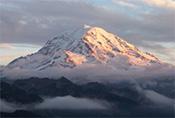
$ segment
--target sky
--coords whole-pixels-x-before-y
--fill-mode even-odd
[[[68,30],[73,29],[73,30],[86,24],[93,26],[97,26],[101,27],[114,34],[116,34],[127,41],[135,45],[139,48],[152,53],[162,60],[162,61],[174,64],[175,56],[175,0],[0,0],[0,65],[5,65],[14,59],[18,57],[30,54],[35,52],[39,49],[50,39],[58,35],[62,32]]]

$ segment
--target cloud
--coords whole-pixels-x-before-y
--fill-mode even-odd
[[[15,47],[8,43],[0,43],[0,50],[1,48],[4,49],[14,49]]]
[[[82,26],[84,24],[89,24],[93,26],[100,26],[114,33],[117,33],[125,38],[126,36],[128,41],[133,39],[128,35],[142,35],[143,39],[141,40],[155,40],[160,41],[166,39],[167,41],[172,40],[173,35],[172,33],[174,28],[173,23],[168,21],[173,21],[173,12],[167,11],[165,13],[161,12],[159,14],[155,13],[144,14],[143,10],[138,11],[143,11],[134,17],[134,18],[127,14],[133,14],[133,16],[135,11],[129,13],[123,14],[121,10],[112,10],[114,11],[104,9],[104,8],[89,4],[85,2],[71,1],[67,2],[61,1],[31,1],[25,2],[17,0],[15,1],[7,1],[7,5],[1,8],[2,12],[1,17],[1,21],[0,26],[4,28],[1,32],[2,37],[1,42],[12,42],[35,43],[42,44],[48,40],[48,39],[52,38],[56,35],[65,30],[75,29]],[[134,4],[135,2],[120,1],[121,3],[126,4]],[[156,37],[160,35],[160,36],[165,35],[162,38]],[[156,35],[152,34],[156,31]],[[47,9],[51,7],[53,9]],[[141,21],[139,17],[142,17]],[[139,42],[140,39],[135,42]],[[4,5],[2,2],[2,6]]]
[[[140,45],[139,48],[148,52],[151,52],[155,54],[153,55],[156,55],[161,61],[170,63],[174,65],[175,65],[174,61],[175,59],[175,54],[172,52],[175,52],[175,43],[173,42],[158,42],[148,41],[144,41],[143,44]]]
[[[67,96],[63,97],[58,97],[46,99],[43,103],[40,104],[35,107],[37,109],[72,109],[76,110],[80,109],[78,110],[87,109],[89,110],[92,109],[90,110],[95,109],[93,110],[97,109],[95,110],[99,109],[97,110],[101,109],[102,110],[107,109],[105,105],[104,105],[98,101],[92,100],[93,99],[81,98],[77,98],[70,96]]]
[[[173,0],[137,0],[133,1],[129,0],[113,0],[113,4],[114,3],[118,5],[121,5],[133,8],[145,6],[146,7],[151,7],[155,9],[158,8],[171,9],[175,9],[175,1]]]
[[[26,56],[24,55],[30,54],[37,51],[40,47],[41,46],[36,45],[26,44],[10,43],[1,43],[0,46],[0,64],[5,65],[12,61],[13,60],[21,56]]]
[[[144,2],[150,5],[159,7],[166,8],[175,9],[175,1],[173,0],[144,0]]]
[[[129,2],[125,0],[113,0],[113,4],[114,3],[118,5],[121,5],[125,7],[136,8],[137,6],[131,2]]]
[[[3,55],[5,56],[0,56],[0,64],[4,64],[2,65],[7,64],[11,61],[14,60],[14,59],[19,57],[19,55]]]
[[[37,76],[41,78],[48,77],[52,79],[57,79],[63,76],[67,77],[69,79],[73,82],[77,84],[82,84],[90,82],[99,82],[108,85],[112,84],[115,88],[114,90],[121,90],[119,91],[110,91],[116,93],[116,94],[130,99],[142,104],[136,110],[138,113],[139,108],[145,107],[145,105],[149,107],[150,106],[154,108],[148,110],[151,111],[156,108],[167,106],[172,110],[173,107],[174,91],[175,93],[173,83],[175,79],[175,67],[168,65],[164,64],[164,65],[157,64],[147,67],[143,68],[135,67],[119,66],[114,59],[114,62],[111,62],[111,65],[101,64],[82,65],[78,67],[71,69],[65,69],[52,68],[41,71],[29,70],[22,69],[8,70],[8,74],[12,77],[7,79],[21,79],[27,79],[28,77]],[[111,108],[114,110],[113,104],[95,99],[80,98],[76,98],[71,96],[62,97],[46,98],[43,103],[35,104],[31,107],[27,107],[31,110],[50,109],[56,110],[55,109],[67,109],[74,110],[72,109],[79,110],[86,109],[95,110],[93,109],[102,110],[107,110]],[[117,108],[117,112],[123,108],[115,104]],[[119,62],[119,64],[126,63],[125,62]],[[22,108],[27,108],[26,106]]]
[[[0,100],[0,112],[14,112],[15,110],[15,109],[12,104],[6,102],[1,99]]]
[[[175,101],[174,100],[160,94],[154,91],[150,90],[146,90],[144,91],[145,93],[143,94],[147,95],[145,96],[149,98],[147,99],[149,99],[158,105],[163,105],[172,106],[172,105]]]
[[[83,84],[89,82],[98,82],[103,83],[106,85],[111,84],[116,86],[114,87],[124,91],[116,92],[120,95],[138,102],[143,104],[136,110],[138,112],[139,108],[144,107],[143,103],[144,103],[146,99],[146,106],[153,106],[153,108],[148,110],[152,111],[154,108],[159,108],[159,106],[165,105],[169,107],[168,110],[173,108],[172,102],[173,102],[172,98],[174,98],[174,88],[173,83],[175,79],[175,67],[167,64],[154,64],[150,66],[140,68],[142,67],[129,66],[125,60],[123,58],[119,59],[115,59],[110,62],[110,64],[84,64],[71,69],[67,68],[59,68],[55,67],[49,68],[45,70],[39,71],[16,68],[12,70],[5,70],[4,73],[9,79],[25,79],[30,77],[37,76],[41,78],[48,77],[53,79],[57,79],[62,76],[66,77],[72,81],[79,84]],[[106,109],[111,108],[109,104],[102,101],[92,99],[82,98],[77,98],[69,96],[64,97],[58,97],[46,99],[43,103],[35,105],[34,109],[74,109],[78,110],[83,109]],[[133,92],[139,94],[134,95],[133,96]],[[131,92],[125,91],[126,90],[133,91]],[[172,96],[168,96],[169,93]],[[139,101],[140,99],[141,97],[141,101]]]
[[[38,77],[43,78],[45,77],[57,79],[62,76],[66,77],[70,79],[75,82],[85,83],[90,81],[109,82],[117,81],[121,79],[130,79],[145,78],[149,78],[170,76],[175,77],[175,67],[171,65],[165,63],[159,64],[153,64],[149,66],[142,67],[134,66],[130,66],[124,58],[115,58],[108,64],[83,64],[78,66],[74,68],[62,68],[56,67],[58,66],[48,68],[44,70],[39,71],[28,69],[21,68],[17,67],[12,69],[10,68],[5,68],[1,75],[6,77],[10,79],[23,79],[33,77]]]

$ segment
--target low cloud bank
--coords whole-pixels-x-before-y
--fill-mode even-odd
[[[135,66],[131,66],[126,63],[126,60],[114,60],[107,64],[83,64],[72,69],[68,68],[61,68],[55,67],[47,68],[46,70],[38,71],[23,69],[18,68],[14,69],[5,69],[1,74],[9,79],[26,79],[30,77],[38,77],[42,78],[47,77],[53,79],[57,79],[63,76],[67,77],[67,78],[76,83],[82,84],[85,83],[95,81],[107,84],[107,83],[111,84],[115,84],[116,90],[124,90],[122,91],[117,91],[119,95],[135,100],[142,103],[143,102],[148,101],[148,103],[142,105],[138,108],[146,107],[146,111],[151,111],[158,108],[162,108],[162,112],[167,109],[167,113],[171,112],[173,109],[175,89],[174,87],[175,79],[175,67],[171,65],[167,64],[153,64],[149,66],[141,67]],[[103,101],[91,99],[83,98],[77,98],[70,96],[63,97],[59,97],[49,98],[45,99],[43,103],[33,105],[30,109],[34,109],[38,110],[43,109],[69,109],[73,110],[74,109],[78,110],[85,109],[98,109],[102,110],[107,109],[112,107],[112,103],[108,103]],[[0,100],[0,111],[12,112],[19,107],[14,107],[4,101]],[[150,109],[147,109],[147,105]],[[117,106],[118,109],[121,109]]]
[[[174,106],[173,105],[175,101],[174,100],[162,95],[157,93],[157,92],[150,90],[146,90],[145,93],[146,97],[156,104],[157,105]]]
[[[1,99],[0,100],[0,112],[14,112],[16,109],[13,105],[9,103],[4,101]]]
[[[24,69],[17,68],[11,69],[6,68],[0,75],[6,77],[10,79],[23,79],[31,77],[38,77],[42,78],[46,77],[56,79],[61,78],[59,77],[64,76],[75,81],[79,81],[83,82],[90,81],[108,81],[124,79],[128,79],[147,78],[152,78],[166,76],[170,76],[174,78],[175,78],[175,66],[163,63],[164,64],[157,64],[157,63],[147,66],[143,67],[137,66],[130,66],[124,58],[117,58],[119,59],[115,59],[111,60],[108,64],[83,64],[79,66],[72,68],[51,67],[41,71],[32,70]]]
[[[45,100],[43,103],[36,105],[35,109],[72,109],[76,110],[87,109],[107,109],[107,107],[105,103],[95,100],[84,98],[77,98],[70,96],[66,96],[64,97],[58,97],[46,99]]]
[[[0,100],[0,112],[6,112],[11,113],[17,110],[31,110],[46,109],[63,110],[67,109],[72,110],[86,110],[84,109],[91,110],[107,110],[110,105],[110,104],[104,101],[99,100],[95,99],[82,98],[78,98],[70,96],[63,96],[65,97],[61,97],[45,98],[45,99],[42,103],[27,105],[18,104],[14,103],[10,103],[1,99]]]

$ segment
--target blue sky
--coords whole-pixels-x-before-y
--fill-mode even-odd
[[[84,24],[88,24],[94,26],[99,26],[113,33],[118,35],[133,44],[146,51],[152,52],[161,59],[166,62],[174,64],[175,56],[175,26],[175,1],[173,0],[83,0],[17,0],[0,0],[0,65],[5,65],[14,59],[18,57],[33,53],[43,46],[46,41],[52,38],[62,32],[66,30],[75,29],[84,25]]]

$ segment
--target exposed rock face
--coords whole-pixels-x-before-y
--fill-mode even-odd
[[[85,62],[86,62],[86,57],[83,55],[77,54],[70,51],[65,51],[65,52],[67,55],[66,62],[71,63],[75,65],[79,65]]]

